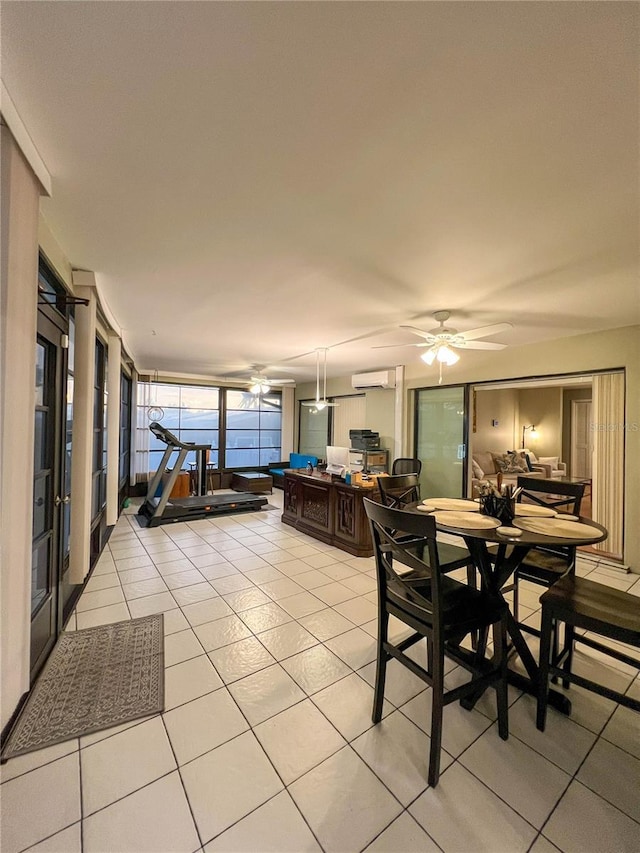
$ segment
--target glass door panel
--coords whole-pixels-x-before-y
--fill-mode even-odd
[[[416,393],[415,454],[423,463],[420,480],[422,497],[433,496],[462,497],[464,493],[465,463],[466,450],[465,437],[465,388],[461,386],[448,386],[443,388],[423,389]]]
[[[298,448],[299,453],[314,455],[321,459],[325,459],[327,446],[329,442],[329,407],[319,411],[300,405],[300,424]]]
[[[62,354],[61,343],[62,333],[55,325],[40,314],[38,321],[38,335],[36,344],[34,458],[31,595],[31,675],[37,672],[55,641],[59,630],[59,593],[60,571],[59,531],[61,517],[60,504],[61,462],[58,444],[60,437],[59,413],[62,398],[61,379]]]

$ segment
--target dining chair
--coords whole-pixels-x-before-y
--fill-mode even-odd
[[[420,459],[416,458],[410,458],[400,457],[393,460],[391,474],[394,475],[409,474],[414,473],[420,475],[422,468],[422,463]]]
[[[539,546],[531,549],[514,573],[511,586],[504,591],[513,590],[513,615],[522,630],[540,637],[540,631],[535,627],[519,621],[519,582],[525,581],[548,588],[565,575],[575,573],[576,547],[569,542],[565,545]],[[519,503],[526,502],[571,515],[579,516],[585,485],[524,476],[517,477],[517,487],[522,489],[517,499]],[[552,639],[553,657],[556,662],[567,653],[566,638],[561,652],[559,633],[554,631]]]
[[[518,587],[519,581],[524,580],[547,588],[564,575],[575,571],[576,547],[571,545],[569,540],[567,545],[542,546],[531,549],[514,574],[513,581],[513,616],[518,622],[518,608],[519,604]],[[517,478],[517,488],[523,488],[517,499],[519,503],[526,502],[572,515],[579,516],[585,484],[566,483],[522,476]],[[540,634],[537,630],[526,625],[523,627],[533,633]]]
[[[640,649],[640,602],[637,596],[573,575],[565,575],[541,596],[542,613],[537,712],[537,729],[545,731],[549,683],[554,676],[562,678],[566,688],[571,683],[576,683],[586,689],[604,696],[640,712],[640,701],[593,680],[572,672],[572,657],[576,640],[593,647],[600,652],[640,670],[640,661],[618,649],[577,632],[576,628]],[[560,622],[565,626],[565,650],[560,660],[553,660],[552,643]]]
[[[432,688],[432,706],[428,784],[434,787],[438,784],[444,707],[490,685],[496,689],[499,735],[505,741],[508,736],[506,628],[508,608],[505,602],[484,591],[474,589],[447,576],[440,567],[435,518],[405,510],[390,508],[366,498],[363,502],[369,521],[374,548],[377,579],[378,613],[377,661],[372,719],[375,725],[381,721],[387,664],[393,657]],[[471,680],[450,690],[444,690],[444,663],[445,655],[472,673]],[[490,661],[485,656],[486,645],[480,644],[474,653],[459,647],[466,635],[475,630],[484,638],[492,625],[494,633],[494,655]],[[391,615],[414,630],[410,636],[395,643],[389,641],[388,624]],[[426,668],[418,664],[404,652],[424,637],[427,649]],[[425,539],[428,560],[421,558],[406,540],[407,536]],[[408,573],[398,574],[396,560],[411,569]]]
[[[382,504],[392,509],[404,509],[420,500],[418,475],[414,474],[378,477],[377,482]],[[453,571],[459,568],[467,567],[467,581],[471,586],[476,587],[476,572],[471,556],[466,548],[439,542],[437,546],[439,555],[439,563],[442,571],[446,573]],[[404,542],[411,540],[414,545],[426,544],[426,538],[420,535],[415,537],[405,536]]]

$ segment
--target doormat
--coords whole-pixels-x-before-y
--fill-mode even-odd
[[[0,753],[1,762],[16,756],[160,712],[164,709],[164,645],[163,614],[154,615],[61,634],[46,664],[37,680]]]

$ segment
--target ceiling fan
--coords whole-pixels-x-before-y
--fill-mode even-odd
[[[505,344],[478,340],[511,329],[513,324],[506,322],[481,327],[462,332],[444,325],[450,316],[450,311],[439,311],[434,313],[434,318],[440,325],[436,328],[428,331],[409,325],[401,325],[400,328],[406,329],[424,339],[423,343],[394,345],[391,346],[405,346],[428,347],[427,351],[420,356],[429,365],[436,360],[445,364],[454,364],[460,359],[453,349],[500,350],[506,348]]]
[[[249,391],[255,395],[266,394],[270,391],[272,387],[278,387],[286,384],[295,383],[296,379],[286,378],[267,378],[264,374],[264,367],[255,365],[256,375],[251,376],[248,382],[250,384]]]
[[[328,401],[326,397],[326,362],[327,348],[316,348],[316,397],[314,401],[302,401],[300,405],[311,408],[318,413],[328,407],[337,407],[339,403]],[[320,368],[321,352],[323,356],[323,393],[320,398]]]
[[[469,330],[465,332],[459,332],[455,329],[448,328],[444,325],[450,316],[450,311],[439,311],[434,313],[434,319],[440,324],[437,328],[426,331],[410,325],[401,325],[400,328],[406,329],[424,339],[423,343],[394,345],[391,346],[405,346],[428,347],[420,357],[428,366],[437,360],[440,368],[440,384],[442,380],[442,365],[453,365],[459,360],[459,356],[454,350],[458,349],[499,350],[506,348],[505,344],[478,340],[511,329],[513,324],[507,322],[490,325]]]

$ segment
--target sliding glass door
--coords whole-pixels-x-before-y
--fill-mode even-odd
[[[415,455],[423,462],[420,480],[422,497],[432,496],[461,497],[465,495],[466,438],[465,404],[466,394],[464,386],[448,386],[436,388],[423,389],[416,392],[415,424]]]

